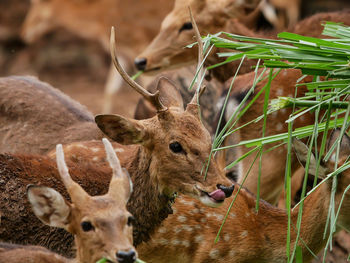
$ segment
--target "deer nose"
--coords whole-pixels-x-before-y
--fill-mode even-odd
[[[134,250],[132,249],[128,250],[130,251],[118,251],[116,255],[118,263],[134,263],[136,260],[136,254]]]
[[[145,70],[146,68],[147,63],[147,59],[143,57],[139,58],[136,58],[134,61],[135,65],[138,70]]]
[[[225,197],[227,198],[231,196],[234,190],[234,184],[233,184],[229,187],[224,186],[220,184],[219,185],[218,183],[217,188],[221,190],[225,193]]]

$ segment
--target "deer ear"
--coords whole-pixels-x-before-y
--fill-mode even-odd
[[[305,168],[307,160],[308,150],[308,148],[304,143],[297,139],[293,139],[293,148],[299,161],[302,165]],[[316,176],[317,164],[316,159],[313,153],[311,153],[310,157],[308,174],[315,176]],[[327,174],[327,168],[320,164],[320,165],[318,169],[318,178],[322,178],[326,176]]]
[[[229,0],[231,1],[226,1],[227,3],[225,8],[226,12],[229,16],[233,18],[240,17],[248,15],[254,11],[259,5],[261,1],[262,0],[239,0],[241,1],[233,0]]]
[[[70,206],[61,195],[61,194],[51,188],[40,186],[29,185],[27,189],[27,193],[28,199],[31,204],[34,214],[45,224],[50,226],[63,228],[67,230],[69,223],[69,217],[71,209]]]
[[[157,90],[159,90],[160,94],[160,99],[164,106],[169,107],[177,107],[183,110],[184,108],[183,104],[183,100],[180,92],[177,88],[175,84],[167,78],[163,77],[160,77],[157,84]]]
[[[121,144],[127,145],[132,144],[141,144],[145,141],[147,133],[146,129],[139,121],[122,117],[118,115],[97,115],[95,118],[95,122],[102,131],[104,133],[109,137],[115,141]]]
[[[350,138],[345,132],[342,138],[341,137],[341,141],[339,153],[339,159],[344,159],[349,157],[350,153]],[[327,145],[328,150],[329,150],[339,137],[341,132],[341,130],[339,129],[334,129],[331,134],[328,140],[328,147]]]

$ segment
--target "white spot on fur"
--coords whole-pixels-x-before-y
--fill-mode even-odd
[[[301,121],[305,121],[305,116],[303,114],[300,118]]]
[[[182,229],[181,226],[176,226],[174,230],[175,233],[177,234],[177,233],[181,232]]]
[[[228,242],[230,239],[230,235],[227,233],[226,233],[223,238],[224,240],[224,241]]]
[[[180,240],[174,239],[176,240],[172,240],[171,243],[173,245],[178,245],[182,242]]]
[[[196,236],[194,240],[195,240],[195,242],[199,243],[203,241],[204,240],[203,236],[199,235],[197,236]]]
[[[278,96],[282,96],[283,94],[283,89],[282,88],[278,88],[276,92],[277,97]]]
[[[169,243],[169,241],[165,239],[159,239],[158,242],[159,244],[164,245],[168,245]]]
[[[207,219],[204,217],[203,217],[199,220],[203,223],[206,223]]]
[[[276,128],[277,131],[282,131],[283,127],[283,124],[281,123],[277,123]]]
[[[92,151],[95,153],[99,151],[101,149],[97,148],[91,148],[91,152]]]
[[[100,159],[96,156],[91,159],[94,161],[98,161]]]
[[[189,247],[190,245],[189,241],[185,240],[184,241],[183,240],[181,244],[186,247]]]
[[[176,214],[177,213],[177,209],[174,207],[172,207],[173,213],[174,214]]]
[[[197,208],[196,208],[192,210],[192,213],[199,213],[201,211]]]
[[[198,225],[193,226],[196,228],[194,229],[198,229],[198,230],[202,228],[200,227],[202,226]]]
[[[249,217],[250,215],[250,213],[248,212],[246,212],[245,217]]]
[[[158,230],[159,233],[166,233],[166,231],[167,231],[165,227],[160,227]]]
[[[120,153],[124,152],[124,149],[120,148],[114,148],[114,150],[117,154],[119,152]]]
[[[246,230],[241,233],[241,237],[243,238],[247,236],[248,232]]]
[[[193,230],[193,228],[191,226],[185,225],[181,227],[183,228],[183,230],[190,232],[194,231]]]
[[[218,259],[220,255],[220,254],[219,250],[214,248],[214,249],[211,250],[209,254],[210,258],[214,259]]]
[[[232,212],[228,215],[232,218],[235,218],[236,217],[235,213]]]
[[[187,218],[185,216],[181,215],[177,217],[178,221],[183,223],[184,222],[188,221],[187,220]]]
[[[235,251],[234,250],[230,250],[229,255],[229,257],[233,258],[235,255]]]

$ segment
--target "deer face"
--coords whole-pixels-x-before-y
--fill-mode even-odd
[[[187,64],[191,64],[195,63],[197,56],[196,48],[184,48],[189,44],[195,42],[193,38],[194,32],[193,27],[187,9],[190,5],[197,24],[203,36],[209,33],[216,33],[223,30],[227,20],[231,18],[235,18],[249,13],[249,10],[256,8],[260,0],[227,0],[223,1],[211,0],[193,0],[189,1],[181,0],[176,0],[174,8],[163,21],[161,27],[160,31],[151,43],[135,60],[135,64],[138,69],[151,73],[157,73],[162,70],[181,67]]]
[[[167,80],[163,78],[158,82],[158,89],[160,93],[160,100],[168,108],[164,111],[159,112],[156,116],[150,119],[142,120],[135,120],[129,119],[116,115],[98,115],[95,120],[100,129],[112,139],[122,144],[140,144],[147,157],[145,159],[149,160],[149,175],[158,183],[158,187],[163,194],[170,195],[177,192],[193,196],[201,200],[205,204],[213,206],[217,206],[223,201],[225,197],[230,195],[233,191],[225,188],[224,186],[230,187],[232,183],[226,178],[223,170],[219,168],[214,158],[210,161],[206,179],[205,178],[205,172],[211,149],[211,138],[208,132],[201,122],[199,116],[198,105],[190,103],[184,111],[183,104],[181,96],[176,87]]]
[[[73,182],[68,173],[68,170],[64,162],[63,151],[57,153],[58,166],[61,177],[72,200],[71,204],[66,201],[58,192],[53,189],[42,186],[28,186],[28,198],[36,215],[42,222],[51,226],[64,228],[75,236],[75,240],[77,247],[77,256],[79,262],[89,262],[94,263],[102,258],[107,258],[109,262],[132,263],[136,260],[137,256],[136,252],[132,244],[132,226],[133,218],[126,208],[126,204],[130,196],[132,189],[131,181],[126,171],[122,171],[112,146],[106,146],[107,154],[107,158],[113,170],[113,174],[107,195],[93,197],[88,195],[77,183]],[[108,141],[104,140],[105,146]]]

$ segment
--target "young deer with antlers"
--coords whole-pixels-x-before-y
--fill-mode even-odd
[[[255,196],[242,187],[228,215],[227,220],[220,234],[220,238],[217,244],[213,244],[216,234],[228,208],[228,203],[217,209],[203,208],[194,200],[187,197],[182,197],[177,200],[174,206],[174,214],[165,220],[157,232],[152,236],[151,241],[138,247],[138,252],[141,257],[148,262],[181,262],[185,263],[214,262],[287,262],[286,243],[288,219],[286,211],[272,206],[261,200],[259,211],[255,212]],[[322,249],[327,240],[322,238],[326,225],[332,187],[332,183],[328,180],[322,184],[305,199],[304,204],[300,236],[298,245],[302,246],[303,262],[308,262],[312,259],[312,255],[308,249],[315,253]],[[347,191],[340,210],[337,224],[346,229],[350,229],[350,196]],[[350,183],[349,169],[337,175],[338,183],[335,199],[335,211],[339,208],[341,199],[344,191]],[[350,154],[350,138],[345,134],[341,143],[338,167],[347,162]],[[295,141],[294,146],[301,161],[305,163],[308,150],[306,146],[299,141]],[[323,178],[335,168],[331,160],[326,167],[319,169],[318,177]],[[296,227],[291,228],[291,249],[294,246],[297,234]],[[309,173],[315,175],[316,162],[315,158],[311,158],[310,169]],[[330,147],[339,135],[339,130],[331,135],[328,145]],[[298,213],[298,208],[292,211],[292,225],[296,225]]]
[[[210,161],[206,177],[201,171],[206,167],[211,148],[211,137],[200,121],[199,108],[197,101],[200,92],[200,88],[184,111],[182,99],[176,87],[165,79],[159,79],[158,91],[154,94],[148,92],[129,77],[120,65],[116,56],[114,32],[112,29],[112,56],[117,69],[130,86],[142,95],[157,108],[157,115],[150,119],[137,121],[117,115],[96,115],[96,121],[99,127],[112,139],[127,146],[121,147],[125,150],[121,155],[122,166],[128,169],[135,187],[134,191],[128,203],[128,209],[136,218],[134,230],[134,245],[147,240],[150,234],[171,211],[171,205],[176,192],[190,195],[201,200],[204,204],[212,206],[219,206],[233,191],[232,183],[224,176],[224,171],[214,159]],[[17,204],[14,210],[1,211],[7,216],[0,228],[2,238],[20,243],[24,236],[32,243],[39,243],[67,254],[70,247],[57,244],[57,240],[63,240],[62,234],[56,233],[48,235],[47,232],[42,232],[43,240],[36,240],[31,236],[32,230],[24,216],[19,217],[19,211],[26,205],[16,199]],[[2,166],[8,166],[8,171],[4,170],[4,182],[16,180],[10,175],[18,171],[5,159]],[[14,225],[23,225],[25,234],[20,236],[13,232]],[[98,192],[103,191],[104,180],[102,175],[100,179],[92,180],[102,188],[94,190]],[[89,178],[85,178],[86,185],[85,189],[91,189],[96,188]],[[15,187],[24,183],[20,180],[28,180],[21,172],[18,176],[19,182],[14,183]],[[11,195],[6,185],[0,185],[3,196]],[[11,207],[11,203],[5,198],[1,207]],[[51,130],[54,141],[58,139],[57,131]],[[49,185],[55,185],[56,181],[51,178]],[[50,127],[50,123],[39,123],[45,127]],[[17,165],[23,167],[20,160],[16,159]],[[70,104],[64,104],[66,110],[70,109]],[[94,172],[101,173],[94,168],[89,174]],[[42,177],[30,179],[42,181]],[[85,146],[81,145],[81,150],[86,151]],[[18,136],[16,143],[22,139]],[[75,175],[82,178],[79,172]],[[34,112],[39,110],[34,107]],[[91,165],[87,164],[88,169]],[[20,105],[16,106],[20,109]],[[83,167],[79,169],[87,169]]]
[[[77,255],[75,259],[64,258],[52,252],[41,247],[10,245],[0,243],[0,262],[36,262],[40,263],[49,262],[79,262],[94,263],[102,258],[106,258],[109,262],[128,263],[132,263],[136,260],[137,256],[136,252],[132,244],[132,227],[133,217],[125,208],[132,191],[132,183],[127,171],[122,169],[119,161],[111,145],[107,139],[103,139],[108,162],[113,172],[109,185],[108,192],[101,196],[91,196],[83,190],[79,184],[73,181],[69,174],[67,166],[64,160],[64,154],[62,149],[62,145],[57,145],[56,149],[57,157],[57,165],[60,177],[71,199],[71,203],[67,202],[64,197],[54,189],[44,186],[29,185],[27,189],[28,199],[36,216],[45,224],[54,227],[62,228],[74,235],[77,249]]]

